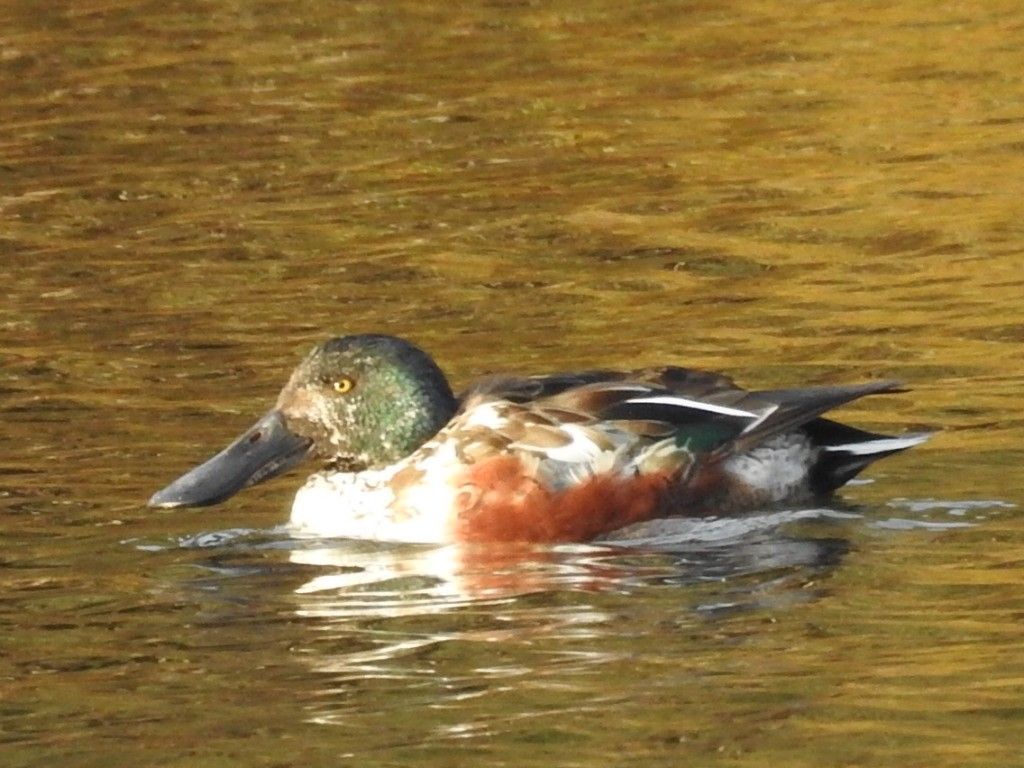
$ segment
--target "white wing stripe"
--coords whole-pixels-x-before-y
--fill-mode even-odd
[[[824,446],[824,450],[831,452],[844,452],[854,455],[868,455],[905,449],[919,444],[927,440],[930,435],[911,435],[904,437],[887,438],[868,441]]]
[[[744,428],[742,434],[747,434],[763,423],[764,423],[766,419],[778,410],[779,406],[777,404],[769,407],[762,411],[758,417]]]
[[[674,406],[724,415],[748,418],[752,418],[758,415],[753,412],[670,395],[660,395],[644,398],[632,398],[624,402],[634,404],[649,404]]]

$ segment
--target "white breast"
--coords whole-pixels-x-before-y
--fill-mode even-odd
[[[313,474],[296,494],[291,510],[290,525],[297,533],[321,537],[367,539],[416,543],[445,543],[451,540],[450,516],[455,506],[455,490],[447,483],[448,471],[438,471],[437,463],[446,468],[452,466],[454,457],[443,449],[425,459],[415,454],[423,471],[423,477],[434,479],[403,489],[398,499],[390,483],[391,479],[405,468],[409,460],[381,469],[350,473],[332,471]]]

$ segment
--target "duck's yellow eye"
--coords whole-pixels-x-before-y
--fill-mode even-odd
[[[346,376],[338,379],[333,382],[332,386],[335,392],[339,394],[344,394],[352,390],[355,384],[354,380]]]

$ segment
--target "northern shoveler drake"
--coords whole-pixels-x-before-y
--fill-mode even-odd
[[[221,502],[242,489],[282,473],[309,456],[324,463],[296,494],[291,513],[292,527],[315,535],[433,543],[472,541],[583,541],[654,517],[732,514],[773,505],[802,503],[832,493],[874,461],[923,442],[928,435],[887,436],[861,430],[820,417],[824,412],[869,394],[901,391],[894,381],[748,393],[723,375],[675,367],[650,368],[626,372],[602,370],[542,376],[489,376],[476,381],[457,397],[432,357],[408,341],[386,335],[352,335],[318,344],[297,367],[271,410],[228,447],[151,497],[155,507],[200,506]]]

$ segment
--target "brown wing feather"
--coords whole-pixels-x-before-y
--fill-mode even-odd
[[[473,380],[458,396],[458,401],[464,405],[475,397],[482,397],[507,400],[514,403],[526,403],[554,395],[571,388],[604,381],[615,381],[627,377],[628,373],[605,370],[592,370],[582,372],[532,376],[516,376],[500,374],[484,375]]]
[[[536,439],[526,439],[522,433],[525,424],[585,424],[598,421],[614,423],[615,427],[649,439],[669,437],[675,432],[684,409],[667,409],[628,403],[632,399],[661,395],[675,395],[696,400],[728,405],[749,395],[725,375],[671,366],[662,366],[626,371],[594,370],[584,372],[525,377],[490,375],[475,379],[458,397],[464,409],[482,400],[503,400],[518,406],[507,413],[514,424],[503,430],[508,441],[543,446],[555,438],[536,430]]]
[[[904,391],[900,382],[888,380],[855,385],[828,386],[800,389],[755,392],[740,402],[739,407],[752,406],[749,410],[760,410],[768,406],[776,406],[761,422],[746,430],[735,440],[723,448],[731,453],[743,452],[773,436],[797,429],[831,409],[868,395],[887,393],[896,393]]]
[[[705,371],[666,366],[624,372],[601,370],[530,377],[488,376],[476,380],[459,396],[464,408],[478,399],[507,401],[510,407],[508,428],[490,438],[548,448],[566,444],[563,436],[560,443],[558,424],[571,423],[582,425],[595,422],[613,423],[616,427],[649,439],[670,437],[681,426],[707,421],[728,422],[735,431],[734,439],[729,439],[714,452],[719,456],[745,451],[777,434],[797,429],[829,410],[866,395],[901,391],[898,382],[884,381],[858,385],[751,392],[738,387],[730,377]],[[634,401],[661,396],[684,398],[681,403],[647,403]],[[698,402],[751,414],[730,414],[701,409]]]

